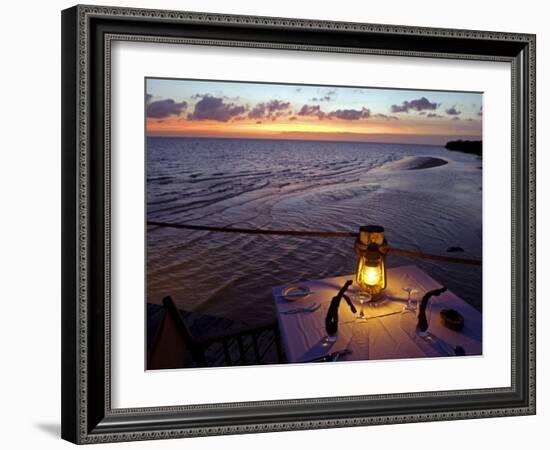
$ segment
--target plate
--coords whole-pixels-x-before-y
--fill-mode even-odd
[[[311,294],[309,287],[301,285],[291,285],[284,288],[282,292],[281,298],[286,301],[290,302],[294,301],[299,300]]]

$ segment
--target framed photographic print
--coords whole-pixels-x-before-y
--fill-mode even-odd
[[[535,93],[535,39],[534,35],[87,6],[76,6],[62,12],[63,150],[62,437],[75,443],[85,443],[535,414]]]

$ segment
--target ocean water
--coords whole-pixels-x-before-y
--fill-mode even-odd
[[[378,224],[384,226],[389,244],[396,247],[461,257],[482,258],[482,179],[481,161],[477,156],[448,151],[442,146],[304,141],[148,137],[147,142],[147,219],[166,222],[250,228],[301,230],[356,231],[361,224]],[[356,263],[352,239],[279,237],[194,231],[147,226],[147,302],[158,303],[169,294],[180,308],[252,323],[274,318],[271,287],[307,279],[315,279],[354,273]],[[388,267],[415,263],[479,310],[482,306],[482,267],[389,256]],[[415,170],[406,170],[417,158],[427,156],[445,159],[449,163],[438,167]],[[449,246],[461,246],[465,252],[445,253]]]

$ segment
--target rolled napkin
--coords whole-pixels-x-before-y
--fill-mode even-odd
[[[344,285],[339,291],[336,296],[332,298],[325,320],[325,326],[327,334],[331,336],[336,335],[338,328],[338,311],[340,303],[341,298],[344,297],[349,306],[353,313],[356,313],[356,310],[348,296],[345,295],[345,293],[348,288],[353,282],[352,280],[347,280]]]
[[[429,301],[432,296],[438,296],[447,291],[447,287],[441,287],[443,288],[436,289],[429,291],[424,295],[420,305],[419,310],[417,328],[417,332],[421,334],[427,332],[428,327],[428,323],[426,315],[426,309]]]

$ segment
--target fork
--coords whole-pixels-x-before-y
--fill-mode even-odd
[[[318,303],[314,303],[310,305],[285,311],[282,311],[282,314],[295,314],[305,312],[313,312],[320,308],[321,305]]]

